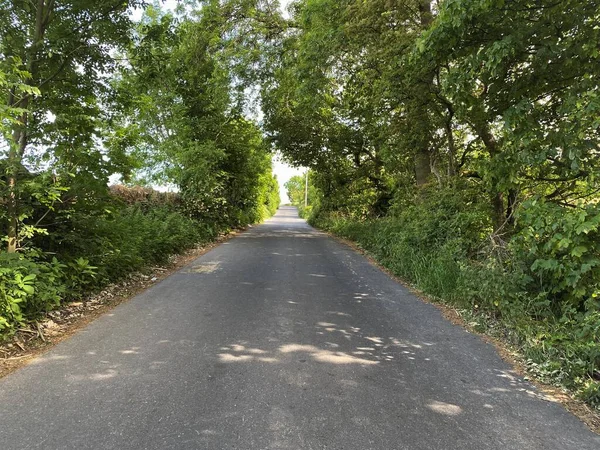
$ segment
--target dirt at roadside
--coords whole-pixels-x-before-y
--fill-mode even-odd
[[[172,256],[167,264],[161,266],[151,267],[142,273],[134,273],[121,282],[110,285],[100,292],[76,302],[63,305],[58,309],[51,311],[34,323],[19,329],[9,341],[0,345],[0,378],[17,369],[72,335],[96,318],[110,310],[121,303],[126,301],[177,271],[208,251],[239,233],[236,231],[219,237],[211,243],[191,249],[181,254]]]

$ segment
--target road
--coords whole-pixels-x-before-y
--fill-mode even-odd
[[[32,363],[0,381],[0,448],[5,449],[359,449],[462,449],[549,449],[599,450],[600,437],[590,432],[581,422],[514,373],[490,344],[445,320],[434,306],[424,303],[348,247],[306,225],[293,208],[284,208],[272,219],[215,248],[180,271],[97,320]]]

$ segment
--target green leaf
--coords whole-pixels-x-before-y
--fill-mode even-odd
[[[32,295],[34,294],[35,290],[35,289],[33,286],[29,285],[23,285],[22,288],[22,290],[26,292],[27,294]]]

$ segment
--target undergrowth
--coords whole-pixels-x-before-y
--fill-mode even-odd
[[[171,255],[180,252],[197,244],[210,241],[223,229],[200,223],[167,206],[158,206],[148,209],[135,205],[121,208],[99,217],[80,218],[72,222],[73,229],[61,236],[60,241],[53,242],[48,252],[30,248],[16,254],[0,253],[0,332],[4,338],[9,337],[16,328],[65,302],[74,300],[104,287],[148,266],[166,262]]]

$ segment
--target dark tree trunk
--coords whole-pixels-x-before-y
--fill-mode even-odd
[[[420,148],[415,156],[415,171],[416,185],[419,187],[425,186],[428,183],[431,176],[431,159],[430,155],[429,148]]]

